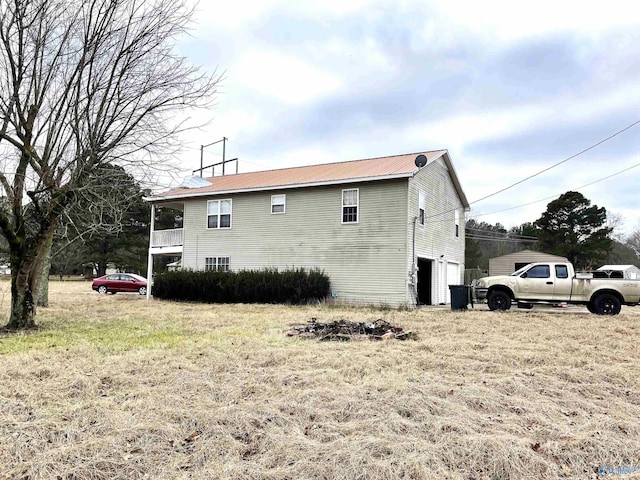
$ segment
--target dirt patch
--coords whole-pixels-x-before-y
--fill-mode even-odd
[[[330,340],[337,341],[364,340],[362,339],[381,340],[392,339],[405,340],[409,338],[415,338],[415,334],[410,331],[404,331],[403,328],[395,326],[384,320],[379,319],[374,322],[355,322],[342,319],[327,323],[321,323],[314,317],[305,325],[293,326],[284,333],[288,336],[299,336],[305,338],[315,338],[321,341],[326,341]]]

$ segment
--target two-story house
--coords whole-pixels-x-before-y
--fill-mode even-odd
[[[320,267],[330,276],[333,299],[337,302],[398,306],[405,305],[449,303],[449,284],[461,284],[464,270],[465,232],[464,214],[469,206],[446,149],[421,153],[204,178],[192,177],[178,188],[147,199],[152,204],[152,220],[155,206],[169,205],[183,209],[183,229],[151,231],[148,278],[152,278],[153,255],[181,255],[181,268],[199,270],[231,270],[297,267]]]

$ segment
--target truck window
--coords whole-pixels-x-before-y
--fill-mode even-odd
[[[529,269],[526,273],[526,278],[550,278],[550,269],[549,265],[537,265]]]
[[[565,265],[556,265],[555,268],[556,278],[566,279],[569,275],[568,274],[568,267]]]

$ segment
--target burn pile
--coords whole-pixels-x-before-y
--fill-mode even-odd
[[[374,322],[352,322],[344,320],[338,320],[328,323],[324,323],[318,322],[316,318],[312,318],[306,325],[293,326],[285,332],[287,336],[297,336],[305,338],[316,338],[321,341],[326,341],[330,340],[339,341],[346,341],[360,339],[369,339],[376,340],[393,339],[404,340],[413,336],[412,332],[408,331],[405,332],[402,328],[394,326],[386,321],[379,319]]]

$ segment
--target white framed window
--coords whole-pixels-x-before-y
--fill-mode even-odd
[[[207,203],[207,229],[220,229],[231,228],[232,222],[232,199],[225,199],[223,200],[209,200]]]
[[[348,189],[342,190],[342,223],[358,223],[359,215],[359,189]]]
[[[425,223],[425,205],[426,201],[425,199],[425,195],[423,191],[419,191],[419,220],[418,220],[420,225],[424,225]]]
[[[228,272],[230,263],[230,257],[205,257],[205,271],[213,271]]]
[[[286,194],[279,194],[277,195],[271,195],[271,214],[284,214],[286,209]]]
[[[454,213],[455,233],[455,237],[458,238],[459,238],[460,225],[460,218],[459,211],[457,208],[455,211],[454,209]]]

